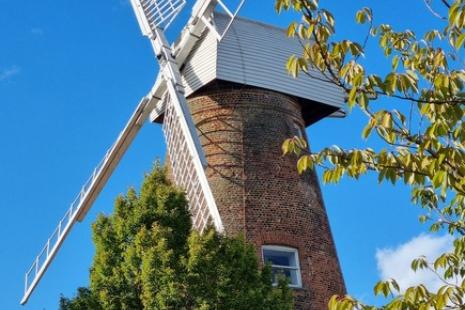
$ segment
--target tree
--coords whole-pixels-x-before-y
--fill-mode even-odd
[[[337,147],[329,147],[316,152],[308,152],[305,140],[296,137],[286,140],[283,145],[283,153],[298,155],[297,167],[300,173],[320,166],[323,170],[323,180],[327,183],[337,183],[344,175],[356,179],[370,172],[377,173],[379,182],[403,182],[411,186],[412,200],[426,211],[420,218],[420,222],[429,222],[431,231],[447,230],[455,239],[453,251],[442,255],[431,263],[421,257],[412,262],[412,269],[432,269],[444,282],[444,286],[434,293],[422,285],[402,289],[402,295],[395,280],[380,282],[375,286],[375,293],[393,297],[386,304],[385,309],[465,309],[465,217],[465,125],[464,121],[465,105],[463,55],[465,39],[465,0],[424,0],[426,7],[442,25],[442,29],[431,29],[421,36],[410,30],[397,31],[389,24],[376,25],[371,9],[366,7],[357,12],[355,18],[357,23],[367,25],[367,34],[358,43],[347,39],[335,40],[335,18],[331,12],[320,7],[319,0],[275,0],[277,12],[293,10],[303,17],[301,21],[290,23],[288,30],[289,36],[297,36],[302,42],[302,54],[290,56],[287,67],[291,75],[305,74],[337,85],[347,95],[347,109],[357,108],[367,116],[367,124],[362,133],[364,139],[376,137],[385,143],[382,149],[344,149]],[[369,38],[377,39],[379,48],[392,69],[386,74],[368,71],[361,61]],[[330,302],[330,309],[375,309],[347,296],[334,296]],[[380,101],[389,103],[389,109],[383,109]]]
[[[96,252],[90,274],[90,288],[80,288],[74,298],[69,299],[62,297],[60,303],[60,310],[104,309],[203,309],[293,309],[292,295],[284,280],[277,288],[272,287],[271,269],[267,265],[261,271],[254,247],[244,241],[242,237],[234,238],[223,236],[210,229],[202,235],[192,229],[191,221],[184,193],[172,186],[166,177],[164,169],[157,165],[151,173],[146,176],[139,195],[134,189],[130,189],[127,195],[116,200],[114,214],[108,216],[100,215],[93,225],[93,238],[96,248]]]

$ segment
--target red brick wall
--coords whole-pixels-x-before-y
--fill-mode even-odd
[[[293,98],[277,93],[261,89],[222,83],[218,83],[197,93],[188,100],[209,165],[207,174],[227,233],[231,235],[243,233],[249,241],[256,245],[257,253],[261,256],[261,246],[267,244],[291,246],[298,249],[302,275],[303,289],[295,289],[296,309],[326,309],[327,302],[331,295],[345,293],[344,284],[317,178],[313,172],[301,176],[296,172],[295,158],[281,156],[281,145],[284,139],[298,134],[293,124],[304,127],[301,108]]]

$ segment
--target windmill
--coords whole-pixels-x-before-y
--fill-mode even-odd
[[[304,129],[323,118],[343,115],[344,94],[338,87],[325,81],[323,75],[316,70],[295,80],[287,74],[284,65],[291,54],[300,53],[302,48],[301,42],[288,37],[283,29],[237,16],[245,0],[197,0],[193,7],[191,17],[175,42],[169,46],[163,31],[169,26],[186,4],[186,0],[130,0],[144,35],[149,38],[160,66],[158,77],[149,94],[143,98],[116,141],[89,178],[25,276],[25,292],[21,304],[26,303],[75,223],[82,221],[116,166],[146,120],[163,125],[169,160],[167,164],[177,185],[186,191],[194,228],[202,232],[209,224],[228,235],[242,234],[256,249],[263,262],[271,263],[273,275],[283,273],[288,275],[298,309],[324,309],[331,294],[345,294],[345,288],[320,189],[315,172],[301,176],[296,173],[294,158],[280,156],[280,145],[285,138],[295,135],[307,138]]]
[[[181,76],[178,65],[183,62],[206,27],[213,32],[219,41],[227,33],[227,28],[220,34],[212,23],[211,16],[218,4],[230,16],[229,29],[245,0],[241,1],[233,13],[221,0],[198,0],[193,8],[192,16],[185,27],[176,51],[172,50],[165,36],[164,32],[169,26],[186,4],[186,0],[130,0],[143,33],[150,40],[160,66],[160,72],[152,91],[142,99],[121,133],[83,187],[34,261],[25,275],[25,289],[21,304],[26,304],[28,300],[49,266],[75,223],[83,220],[90,208],[140,129],[151,113],[156,107],[158,102],[162,101],[166,120],[163,127],[174,178],[177,185],[185,189],[194,220],[200,223],[199,227],[201,231],[211,223],[219,232],[223,232],[223,225],[204,171],[207,163],[188,109],[184,93]]]

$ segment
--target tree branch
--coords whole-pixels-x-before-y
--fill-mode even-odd
[[[448,8],[452,7],[451,6],[448,2],[447,0],[441,0],[442,3]]]
[[[447,20],[446,18],[438,13],[433,9],[431,4],[432,0],[424,0],[424,2],[429,11],[436,17],[443,20]]]

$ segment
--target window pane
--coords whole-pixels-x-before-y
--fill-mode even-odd
[[[291,269],[272,268],[272,272],[273,284],[277,284],[280,276],[285,276],[288,280],[290,285],[298,285],[297,271],[292,269]]]
[[[272,268],[272,273],[273,283],[275,286],[278,282],[278,279],[282,276],[288,279],[288,284],[294,287],[301,287],[300,269],[298,263],[297,250],[280,246],[271,246],[264,246],[262,249],[264,262],[270,264]]]
[[[264,261],[267,263],[271,263],[272,265],[276,265],[293,267],[297,267],[296,264],[295,253],[293,252],[277,251],[279,250],[264,249],[263,254],[264,252]]]

